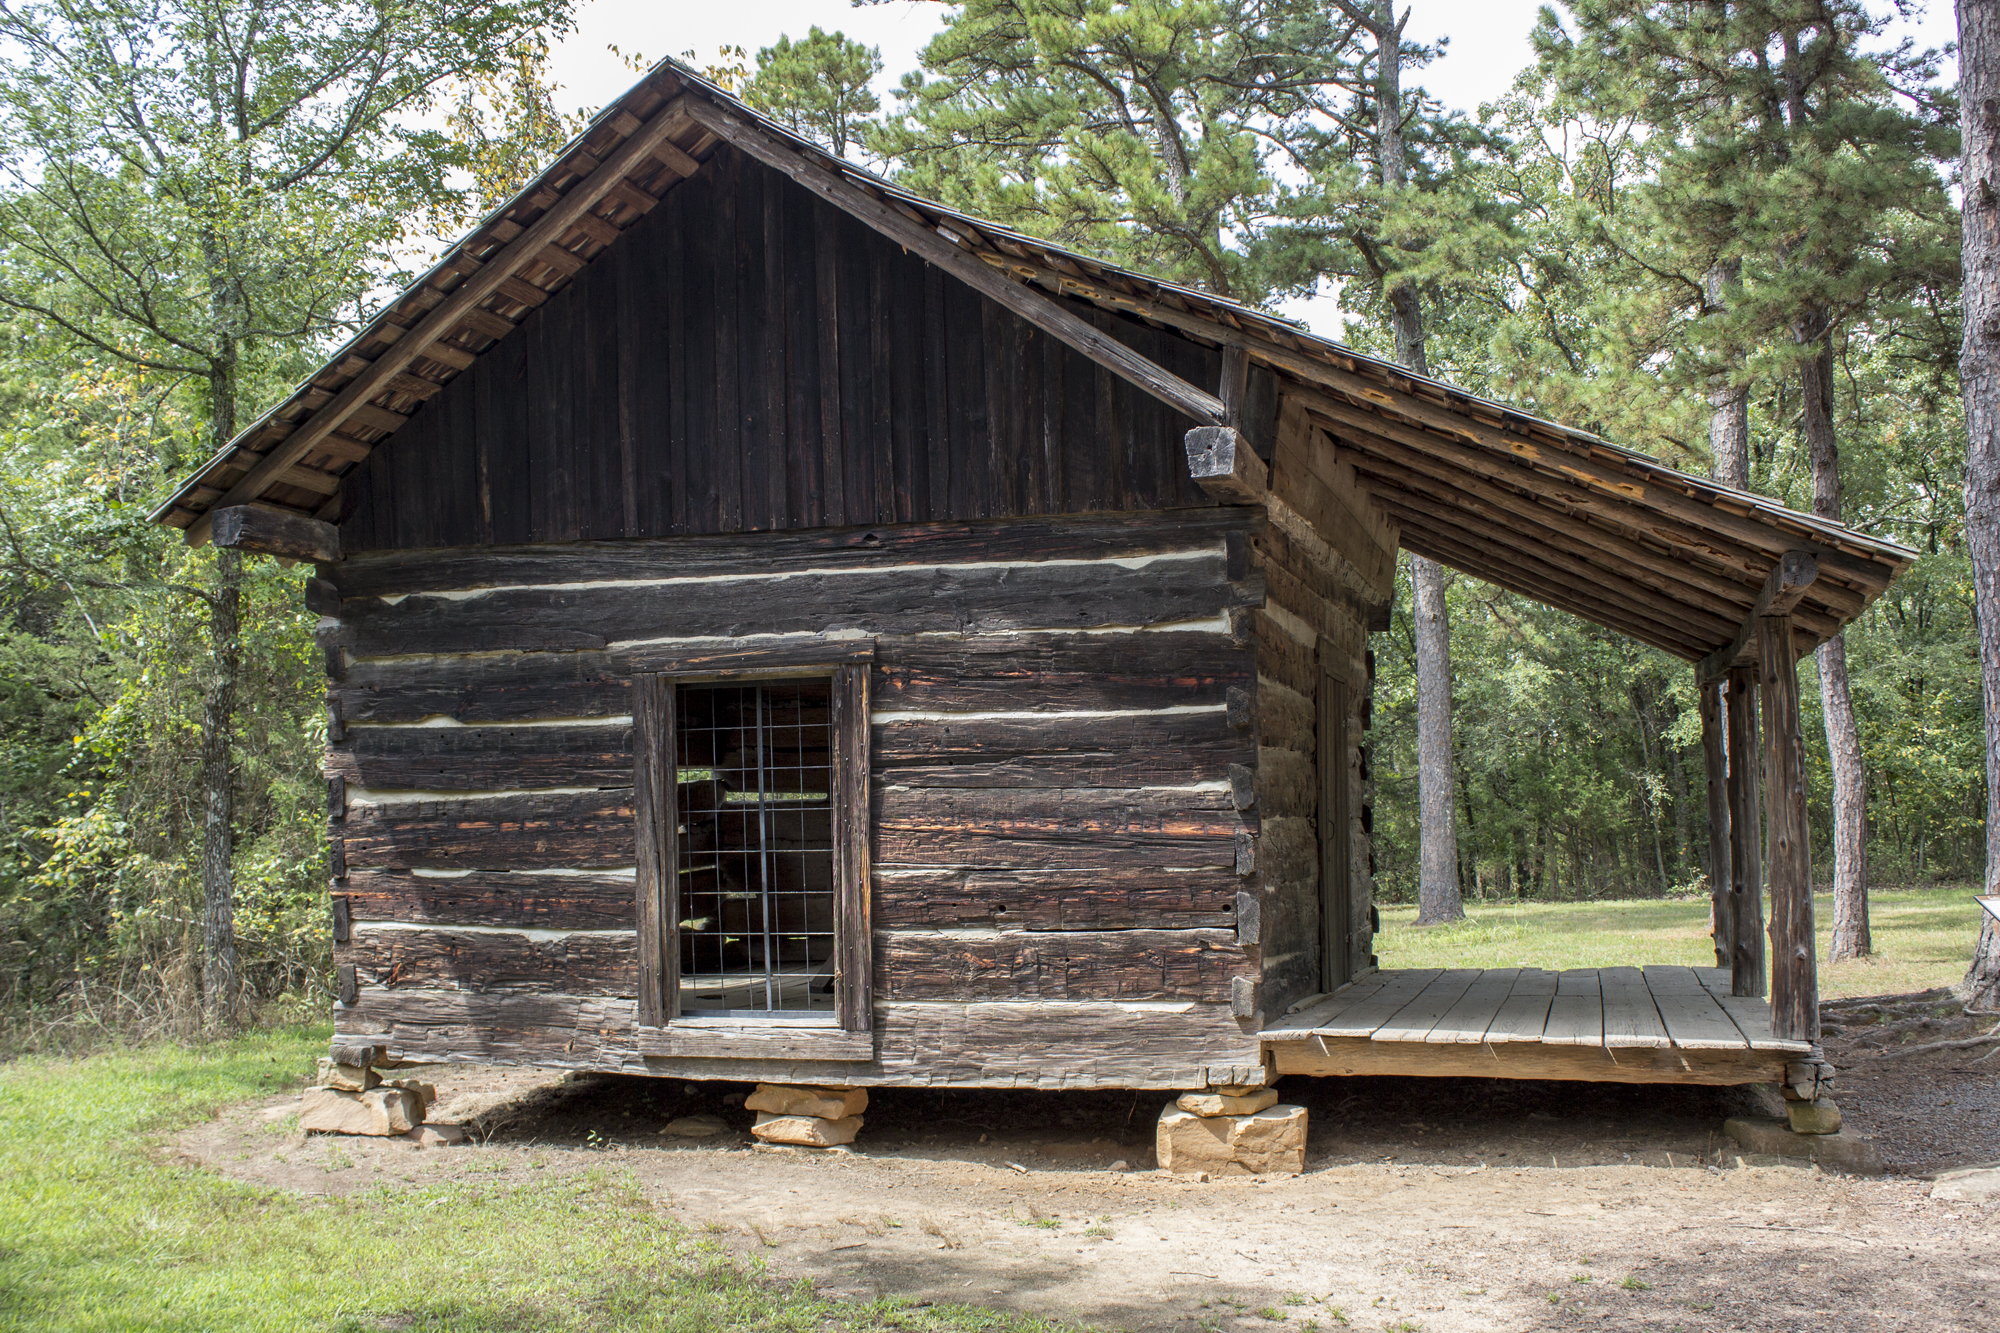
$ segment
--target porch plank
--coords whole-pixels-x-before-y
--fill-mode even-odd
[[[1378,993],[1401,973],[1378,971],[1330,994],[1320,997],[1296,1013],[1284,1017],[1259,1034],[1266,1039],[1281,1039],[1318,1034],[1323,1024],[1329,1023]]]
[[[1390,972],[1388,981],[1379,991],[1337,1016],[1320,1022],[1311,1034],[1318,1037],[1369,1037],[1442,974],[1437,968]]]
[[[1692,968],[1654,966],[1643,969],[1644,979],[1675,1046],[1685,1049],[1747,1049],[1749,1044],[1735,1024],[1704,987]]]
[[[1438,1020],[1454,1006],[1480,974],[1480,969],[1453,969],[1440,974],[1414,998],[1373,1033],[1371,1039],[1377,1042],[1421,1042],[1437,1024]]]
[[[1492,969],[1480,971],[1458,1001],[1440,1017],[1423,1039],[1428,1043],[1476,1044],[1483,1041],[1510,993],[1520,969]]]
[[[1548,1019],[1541,1040],[1544,1045],[1603,1046],[1603,1013],[1598,973],[1594,970],[1567,970],[1558,974],[1557,990],[1549,1008]]]
[[[1770,1032],[1770,1008],[1763,999],[1755,997],[1741,997],[1731,994],[1731,980],[1726,972],[1718,980],[1708,975],[1709,969],[1700,969],[1698,973],[1699,978],[1717,1004],[1734,1023],[1753,1051],[1807,1054],[1813,1048],[1810,1042],[1778,1038]]]
[[[1600,968],[1599,979],[1603,1003],[1604,1043],[1608,1048],[1658,1048],[1671,1046],[1672,1042],[1640,970],[1635,967]]]
[[[1489,1043],[1541,1042],[1551,1004],[1556,992],[1559,974],[1541,969],[1521,969],[1516,976],[1508,996],[1487,1031],[1485,1040]]]

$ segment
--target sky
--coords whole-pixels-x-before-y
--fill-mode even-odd
[[[814,24],[880,48],[884,69],[878,84],[886,109],[893,105],[889,95],[904,72],[917,66],[919,50],[941,25],[948,6],[933,0],[900,0],[857,6],[846,0],[737,0],[697,5],[676,0],[580,0],[577,29],[551,49],[551,71],[567,103],[596,109],[625,89],[636,77],[611,47],[648,62],[693,50],[696,66],[714,63],[721,45],[741,45],[753,63],[758,48],[772,45],[780,35],[802,36]],[[1527,39],[1544,0],[1407,0],[1415,10],[1408,32],[1417,41],[1450,37],[1445,55],[1419,75],[1420,83],[1449,108],[1471,113],[1502,95],[1533,56]],[[1918,13],[1892,31],[1940,49],[1957,38],[1952,0],[1909,0]],[[1279,313],[1304,321],[1315,333],[1338,337],[1344,320],[1334,300],[1321,298],[1284,303]],[[1871,0],[1871,7],[1887,13],[1889,0]]]

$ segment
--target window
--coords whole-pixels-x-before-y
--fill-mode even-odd
[[[870,1027],[867,898],[867,669],[865,664],[719,678],[645,674],[635,679],[636,801],[639,831],[640,1024],[644,1027],[751,1024],[864,1032]]]

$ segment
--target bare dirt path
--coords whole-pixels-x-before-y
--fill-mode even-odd
[[[230,1176],[292,1190],[326,1194],[466,1177],[522,1183],[597,1167],[627,1172],[676,1217],[764,1256],[782,1276],[811,1276],[827,1292],[990,1305],[1126,1328],[1197,1333],[1331,1333],[1344,1327],[1405,1332],[1595,1328],[1683,1330],[1990,1330],[2000,1325],[2000,1206],[1933,1201],[1917,1178],[1847,1179],[1792,1167],[1715,1170],[1720,1124],[1745,1095],[1721,1090],[1409,1079],[1285,1080],[1282,1092],[1312,1111],[1308,1170],[1302,1177],[1200,1183],[1151,1171],[1151,1131],[1164,1094],[878,1091],[856,1153],[753,1149],[740,1086],[459,1066],[428,1071],[444,1095],[432,1118],[468,1124],[474,1144],[424,1152],[398,1141],[304,1138],[288,1131],[289,1100],[235,1110],[183,1137],[183,1151]],[[1997,1071],[1949,1059],[1910,1063],[1871,1094],[1858,1084],[1842,1103],[1904,1170],[1953,1164],[1954,1124],[1982,1145]],[[721,1114],[732,1132],[694,1141],[661,1133],[669,1119],[698,1112]],[[1895,1119],[1921,1103],[1915,1143],[1896,1142]]]

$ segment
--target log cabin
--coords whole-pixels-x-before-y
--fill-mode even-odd
[[[1370,1072],[1725,1083],[1777,1081],[1816,1052],[1817,1017],[1795,663],[1878,596],[1912,553],[1374,359],[1231,301],[1115,267],[920,198],[817,149],[670,61],[651,72],[291,394],[199,469],[154,515],[195,542],[307,561],[328,680],[328,818],[339,1046],[375,1045],[387,1059],[484,1061],[787,1083],[1170,1088]],[[1403,547],[1689,661],[1701,682],[1713,825],[1716,967],[1439,972],[1379,969],[1371,873],[1370,632],[1385,628]]]

